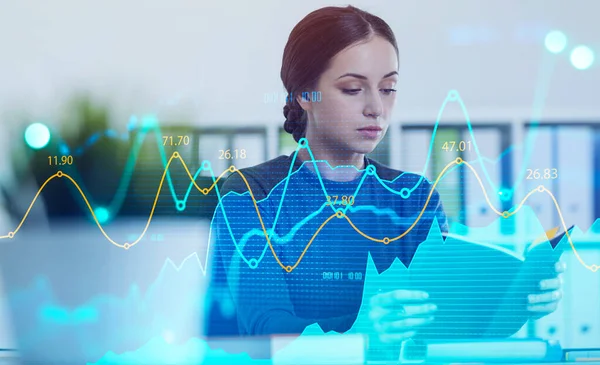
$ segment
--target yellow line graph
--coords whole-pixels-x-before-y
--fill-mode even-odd
[[[572,250],[580,263],[589,270],[596,273],[600,267],[596,264],[587,265],[577,251],[572,241],[560,207],[553,193],[542,185],[528,192],[513,212],[501,212],[494,207],[478,174],[471,164],[459,158],[448,163],[440,173],[434,182],[424,205],[419,215],[408,229],[396,237],[375,238],[366,234],[355,225],[348,216],[339,210],[326,219],[315,232],[294,265],[284,265],[280,260],[272,244],[266,229],[255,198],[249,183],[243,173],[234,166],[223,171],[209,188],[201,188],[197,185],[189,168],[178,152],[174,152],[168,161],[163,172],[158,188],[148,219],[142,232],[135,241],[121,244],[114,241],[106,232],[97,218],[91,205],[77,182],[70,176],[60,171],[50,177],[41,185],[23,217],[17,227],[6,235],[0,237],[0,239],[13,238],[22,227],[39,196],[48,183],[57,178],[66,178],[76,187],[90,211],[95,222],[101,232],[109,242],[118,247],[128,249],[140,242],[146,233],[152,220],[159,196],[162,189],[167,172],[173,160],[178,158],[196,189],[204,195],[208,194],[217,184],[227,171],[238,173],[247,187],[254,206],[264,234],[270,249],[277,263],[287,272],[293,271],[300,263],[314,240],[325,225],[334,218],[345,218],[357,233],[372,241],[387,244],[402,238],[414,228],[425,212],[437,185],[451,167],[463,164],[469,168],[479,183],[487,203],[496,214],[504,218],[508,218],[517,213],[528,199],[536,192],[540,193],[545,192],[550,196],[557,210],[562,225]]]

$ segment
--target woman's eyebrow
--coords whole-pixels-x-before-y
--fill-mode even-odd
[[[354,77],[360,79],[366,80],[368,79],[366,76],[354,73],[346,73],[337,78],[338,79],[342,79],[340,78],[351,76],[349,77]],[[393,75],[397,75],[399,73],[396,71],[392,71],[382,77],[382,79],[384,79]]]

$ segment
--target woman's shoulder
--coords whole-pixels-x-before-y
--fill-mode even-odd
[[[230,174],[225,180],[220,190],[222,196],[230,192],[234,192],[240,194],[246,193],[250,187],[255,199],[260,200],[266,197],[273,188],[279,183],[286,178],[289,172],[291,160],[290,156],[282,155],[262,163],[253,166],[242,168]]]

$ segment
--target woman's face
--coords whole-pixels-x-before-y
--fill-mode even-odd
[[[311,118],[308,123],[307,136],[309,140],[339,151],[363,154],[372,152],[387,132],[388,124],[395,102],[395,87],[398,80],[398,61],[394,46],[383,38],[377,36],[369,41],[351,46],[337,54],[332,60],[330,67],[320,77],[316,91],[321,93],[321,101],[315,100],[301,103],[308,112]]]

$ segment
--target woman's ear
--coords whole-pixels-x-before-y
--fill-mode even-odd
[[[306,111],[311,111],[312,109],[312,101],[311,103],[309,92],[302,92],[301,94],[296,96],[296,99],[301,107]]]

